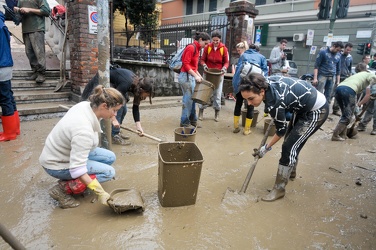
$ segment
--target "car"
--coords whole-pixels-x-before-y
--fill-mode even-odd
[[[159,48],[156,48],[151,51],[151,61],[154,62],[158,62],[163,63],[165,62],[167,58],[166,57],[165,51],[164,50]]]
[[[140,47],[127,47],[121,51],[120,56],[121,59],[132,60],[144,61],[148,61],[148,56],[144,48]]]
[[[285,60],[284,64],[283,69],[287,69],[287,73],[292,77],[294,77],[298,78],[298,68],[295,62],[294,61],[286,60]]]

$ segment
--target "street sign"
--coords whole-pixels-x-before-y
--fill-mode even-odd
[[[261,39],[261,29],[257,29],[256,32],[255,43],[256,45],[260,45]]]
[[[318,46],[311,46],[310,54],[314,55],[316,53],[317,47]]]
[[[97,26],[98,20],[97,7],[95,6],[88,5],[88,10],[89,28],[89,34],[97,34]]]
[[[314,34],[314,30],[308,29],[307,34],[306,45],[309,46],[313,45]]]

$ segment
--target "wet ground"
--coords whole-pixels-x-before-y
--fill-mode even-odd
[[[298,167],[297,180],[288,183],[286,198],[270,203],[258,201],[274,183],[281,146],[281,141],[258,163],[246,193],[241,195],[224,195],[228,187],[239,191],[253,161],[252,150],[261,143],[264,121],[259,122],[251,135],[232,134],[232,111],[235,103],[228,100],[221,113],[220,122],[214,122],[214,111],[209,108],[205,111],[202,127],[197,130],[196,143],[204,157],[196,204],[182,207],[161,207],[158,198],[158,145],[156,141],[127,132],[131,138],[132,146],[113,146],[117,156],[115,164],[116,180],[102,184],[108,192],[117,188],[135,188],[141,192],[145,202],[144,214],[132,213],[118,215],[110,209],[92,201],[94,194],[78,198],[82,205],[73,209],[63,210],[48,196],[48,189],[55,185],[56,180],[46,174],[37,162],[46,136],[59,119],[25,122],[21,124],[21,136],[14,141],[0,143],[0,189],[1,211],[0,220],[27,249],[65,249],[69,248],[92,249],[374,249],[376,244],[376,137],[369,135],[370,129],[359,134],[359,139],[336,142],[330,141],[332,131],[339,117],[332,116],[308,142],[301,153]],[[170,142],[174,141],[174,129],[178,127],[181,108],[175,108],[141,111],[144,132]],[[128,113],[124,125],[134,128],[132,115]],[[0,239],[0,249],[10,249],[8,244]]]

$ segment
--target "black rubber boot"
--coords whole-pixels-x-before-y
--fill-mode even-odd
[[[339,135],[347,128],[347,125],[342,123],[338,123],[336,127],[333,132],[333,134],[331,140],[334,141],[343,141],[346,140]]]
[[[292,171],[293,167],[280,165],[279,164],[275,184],[273,188],[270,192],[269,194],[264,197],[261,198],[262,201],[270,202],[284,197],[285,195],[285,188],[288,182],[288,180]]]
[[[298,160],[297,160],[294,165],[292,169],[292,171],[289,178],[291,181],[294,181],[296,177],[296,171],[298,163]]]

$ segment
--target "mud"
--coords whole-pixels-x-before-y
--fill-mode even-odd
[[[117,188],[134,188],[140,191],[145,203],[145,211],[141,213],[125,213],[119,215],[97,202],[91,204],[94,194],[77,197],[81,204],[78,208],[63,210],[48,195],[49,188],[56,184],[56,180],[45,173],[38,162],[45,138],[59,119],[54,119],[21,123],[21,135],[17,140],[0,144],[1,198],[0,222],[28,249],[66,249],[70,247],[85,249],[318,249],[374,249],[376,242],[376,157],[375,136],[370,136],[370,124],[366,132],[358,133],[359,139],[334,142],[330,141],[332,129],[337,125],[338,117],[333,116],[308,141],[300,155],[296,180],[288,182],[285,198],[270,203],[254,200],[268,193],[274,183],[282,142],[277,143],[265,157],[259,160],[246,193],[239,198],[222,200],[228,188],[239,191],[253,161],[252,152],[261,143],[264,121],[258,123],[250,136],[232,133],[234,101],[228,101],[221,112],[219,122],[214,122],[214,109],[205,109],[201,128],[197,128],[196,143],[204,158],[195,205],[178,207],[161,207],[158,197],[158,142],[130,133],[132,145],[128,146],[113,145],[117,160],[114,165],[116,169],[116,180],[104,183],[103,187],[109,192]],[[174,130],[179,124],[181,107],[155,110],[140,110],[144,131],[169,141],[174,142]],[[130,112],[123,123],[134,128],[133,118]],[[0,240],[0,249],[11,249],[4,241]]]

